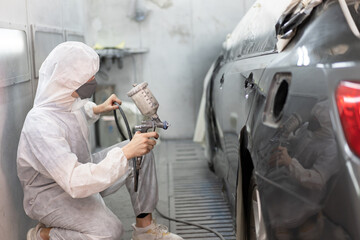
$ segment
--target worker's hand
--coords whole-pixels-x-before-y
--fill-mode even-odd
[[[288,153],[287,148],[280,146],[278,148],[274,149],[273,153],[270,158],[269,163],[270,166],[286,166],[290,165],[292,160]]]
[[[101,104],[94,107],[93,110],[95,114],[99,114],[109,112],[113,110],[118,109],[118,106],[113,104],[116,102],[120,104],[122,103],[120,99],[119,100],[115,94],[112,94],[105,102]]]
[[[128,160],[135,157],[144,155],[148,153],[153,149],[156,144],[156,140],[150,138],[153,138],[158,139],[159,135],[155,132],[151,132],[145,133],[136,132],[131,141],[126,145],[122,148],[123,152],[125,156]]]

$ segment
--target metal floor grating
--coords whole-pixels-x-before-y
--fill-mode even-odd
[[[170,215],[181,220],[189,221],[209,227],[221,233],[225,239],[236,239],[233,226],[233,222],[229,207],[222,192],[222,183],[209,169],[205,158],[201,146],[189,140],[187,141],[178,141],[170,142],[167,150],[170,156],[169,163],[169,178],[170,208]],[[171,231],[175,232],[187,240],[198,239],[216,240],[219,239],[216,235],[205,230],[196,227],[174,222],[171,222]]]

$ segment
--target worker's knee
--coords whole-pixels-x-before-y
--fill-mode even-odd
[[[89,232],[86,234],[88,234],[93,237],[94,236],[98,236],[96,237],[100,239],[113,240],[120,240],[124,231],[123,228],[121,221],[114,215],[113,216],[109,216],[105,218],[100,219],[96,220],[97,224],[94,225],[92,224],[93,226]]]
[[[107,226],[108,227],[104,230],[107,231],[106,234],[109,234],[111,240],[120,240],[122,236],[124,231],[123,226],[120,220],[116,218],[114,218],[114,219],[106,224]]]
[[[153,166],[155,163],[155,159],[153,151],[151,151],[145,155],[144,154],[144,158],[142,162],[142,168],[146,168],[150,166]]]
[[[95,239],[112,240],[121,240],[124,230],[121,221],[114,216],[107,218],[97,219],[91,222],[86,226],[80,227],[78,226],[74,228],[66,229],[52,226],[50,233],[50,239],[84,239],[91,240]]]

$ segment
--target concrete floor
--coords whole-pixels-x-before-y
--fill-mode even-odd
[[[123,240],[131,240],[132,229],[131,224],[135,222],[135,216],[132,207],[129,195],[125,185],[119,191],[111,195],[104,198],[106,204],[115,214],[122,222],[124,227],[124,231]],[[154,149],[159,187],[159,201],[158,206],[159,210],[165,214],[169,214],[169,183],[168,178],[169,178],[167,169],[168,165],[166,157],[168,155],[163,153],[166,149],[163,143],[159,143]],[[165,225],[169,227],[170,231],[169,221],[162,218],[154,211],[153,216],[157,222]]]

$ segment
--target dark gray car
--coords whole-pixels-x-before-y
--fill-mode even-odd
[[[285,1],[267,0],[256,3],[224,44],[224,51],[213,65],[211,78],[206,86],[206,138],[210,166],[224,181],[236,224],[238,239],[360,239],[360,158],[360,41],[351,30],[338,1],[324,1],[309,11],[299,12],[299,5],[284,14],[275,13]],[[347,1],[348,7],[357,28],[360,23],[358,3]],[[279,52],[280,43],[286,41],[284,51]],[[273,5],[272,9],[262,5]]]

